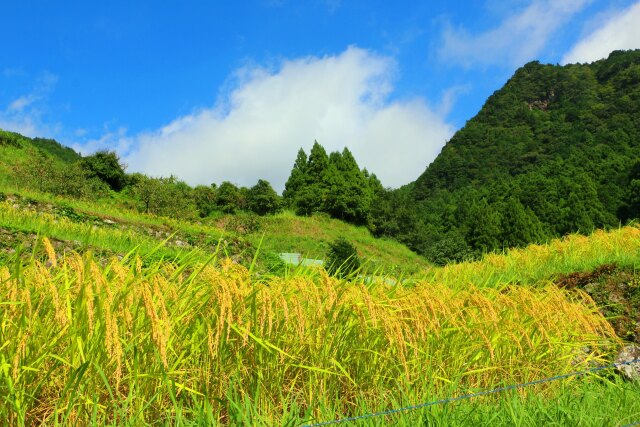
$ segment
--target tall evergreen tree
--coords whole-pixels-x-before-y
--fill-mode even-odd
[[[316,141],[315,140],[309,155],[306,170],[306,175],[311,183],[321,183],[324,179],[329,163],[329,158],[323,146]]]
[[[345,147],[342,152],[341,157],[341,162],[339,166],[339,170],[345,183],[345,190],[342,196],[344,200],[343,205],[344,206],[343,217],[348,221],[360,224],[366,223],[368,218],[373,198],[373,194],[369,187],[365,174],[361,171],[355,159],[350,151]]]
[[[329,165],[329,157],[324,149],[316,140],[310,152],[306,168],[306,181],[304,187],[298,190],[295,200],[295,206],[297,214],[309,215],[314,212],[322,211],[326,200],[328,191],[327,182],[327,172]]]
[[[300,148],[290,175],[285,185],[285,188],[283,192],[283,197],[284,203],[288,206],[293,206],[298,192],[304,185],[308,183],[307,170],[307,165],[308,159],[304,150]]]
[[[501,215],[502,217],[502,242],[505,247],[519,247],[527,245],[528,243],[539,242],[544,239],[544,233],[542,224],[532,210],[524,207],[520,201],[515,197],[511,197],[502,203]]]

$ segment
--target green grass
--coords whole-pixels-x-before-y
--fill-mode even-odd
[[[345,426],[372,427],[392,425],[402,427],[424,426],[435,427],[471,427],[482,426],[509,427],[513,426],[532,427],[545,426],[590,427],[621,426],[640,421],[640,384],[627,382],[617,379],[603,379],[596,377],[590,377],[582,380],[564,384],[552,395],[544,395],[530,394],[525,397],[514,391],[502,392],[490,398],[476,398],[388,415],[347,422],[339,424]],[[392,408],[400,408],[423,402],[409,396],[401,396],[393,401]],[[333,408],[325,408],[326,416],[313,421],[327,421],[341,417],[335,417]],[[370,414],[372,409],[362,406],[360,414]],[[381,412],[386,408],[378,408]]]
[[[265,269],[268,262],[282,252],[298,252],[309,258],[325,259],[329,243],[342,236],[355,245],[368,273],[381,272],[398,276],[418,275],[429,266],[427,261],[401,244],[391,240],[374,238],[365,227],[356,227],[325,216],[299,217],[287,211],[272,216],[258,217],[241,214],[234,216],[223,216],[193,220],[183,220],[144,214],[125,208],[126,200],[114,192],[110,197],[96,201],[71,199],[0,185],[0,191],[6,194],[20,194],[22,198],[36,201],[43,206],[68,206],[81,215],[116,221],[116,226],[107,227],[99,222],[90,226],[84,225],[61,224],[50,218],[42,217],[35,214],[12,212],[7,203],[0,218],[0,226],[28,232],[41,232],[45,235],[61,240],[79,240],[85,244],[124,254],[138,245],[142,252],[155,246],[164,239],[150,234],[149,230],[161,230],[175,235],[175,240],[189,242],[192,247],[200,247],[206,252],[215,247],[220,239],[229,241],[229,255],[235,255],[245,262],[251,262],[259,247],[258,268]],[[257,229],[247,232],[223,226],[231,221],[242,223],[247,218],[257,222]]]

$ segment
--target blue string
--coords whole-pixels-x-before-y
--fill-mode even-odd
[[[435,401],[418,404],[396,409],[373,413],[363,414],[363,415],[322,422],[314,424],[308,424],[301,427],[318,427],[346,422],[394,414],[396,413],[410,411],[430,406],[442,404],[446,404],[462,400],[493,394],[500,392],[526,387],[576,376],[588,374],[616,367],[629,365],[640,362],[640,358],[627,362],[615,363],[608,365],[596,367],[585,371],[574,372],[543,379],[536,380],[524,383],[511,385],[455,397],[451,397]],[[629,424],[623,427],[638,425],[640,422]]]

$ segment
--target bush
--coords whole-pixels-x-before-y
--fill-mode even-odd
[[[458,231],[451,231],[445,235],[440,239],[436,241],[426,248],[425,255],[427,259],[437,265],[442,266],[451,263],[461,262],[473,258],[474,254],[469,247],[464,238]]]
[[[127,183],[127,178],[124,171],[124,167],[121,163],[116,153],[105,151],[100,151],[92,155],[86,157],[81,160],[81,164],[91,175],[96,177],[107,184],[113,191],[121,191]]]
[[[336,277],[345,278],[354,274],[359,270],[361,263],[355,247],[344,238],[340,238],[329,244],[329,250],[327,254],[327,260],[326,264],[328,273]]]
[[[197,211],[198,211],[198,215],[202,218],[208,217],[216,208],[216,187],[214,183],[210,186],[200,185],[196,186],[193,191],[193,196]]]
[[[268,181],[260,179],[257,184],[248,191],[247,198],[247,203],[249,210],[261,216],[276,213],[280,208],[280,198]]]
[[[107,193],[106,184],[93,176],[78,163],[68,164],[59,164],[49,156],[33,150],[29,160],[19,163],[13,167],[13,176],[17,185],[21,187],[62,196],[86,199],[95,199]]]
[[[169,216],[181,218],[191,218],[196,216],[196,208],[192,196],[192,190],[188,185],[183,182],[179,181],[173,176],[166,178],[153,178],[138,174],[133,175],[134,183],[131,188],[132,195],[139,203],[139,210],[146,213],[151,213],[157,215]]]

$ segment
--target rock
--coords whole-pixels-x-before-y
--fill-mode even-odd
[[[616,358],[615,363],[627,363],[640,359],[640,345],[631,344],[623,347]],[[640,360],[639,362],[616,367],[616,370],[625,378],[631,380],[640,381]]]
[[[108,225],[112,225],[116,224],[116,222],[109,219],[103,219],[103,222]]]

